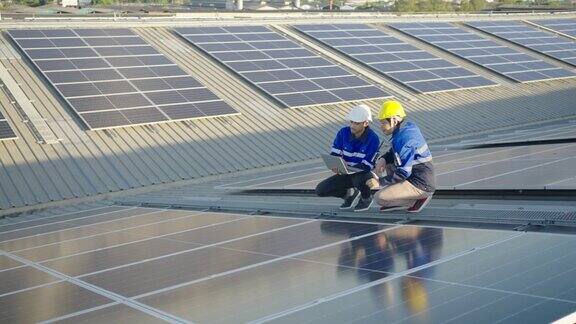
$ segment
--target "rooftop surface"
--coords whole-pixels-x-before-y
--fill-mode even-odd
[[[549,323],[576,311],[576,292],[573,283],[576,272],[576,215],[575,188],[576,78],[519,83],[388,27],[393,22],[451,22],[469,32],[478,33],[462,22],[480,20],[520,20],[519,16],[490,16],[400,17],[363,14],[345,16],[295,13],[266,17],[247,14],[242,19],[194,15],[155,20],[68,20],[0,21],[0,74],[3,86],[0,95],[0,113],[18,137],[0,141],[0,322],[212,322],[417,323],[457,322],[492,323]],[[377,207],[358,213],[338,210],[339,199],[315,197],[313,189],[328,173],[318,155],[327,151],[353,102],[289,109],[173,32],[174,27],[211,27],[261,24],[403,101],[410,118],[421,127],[433,153],[439,187],[431,203],[421,213],[379,212]],[[10,29],[110,28],[128,28],[240,113],[241,115],[90,131],[59,94],[3,31]],[[421,94],[296,31],[294,23],[364,23],[495,83],[493,87]],[[490,40],[572,73],[572,65],[491,35],[481,34]],[[382,100],[363,100],[376,113]],[[534,15],[521,17],[533,21],[547,17]]]

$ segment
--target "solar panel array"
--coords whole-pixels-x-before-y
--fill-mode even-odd
[[[576,37],[576,19],[547,19],[545,20],[535,20],[530,22],[547,28],[548,28],[567,35],[574,37]]]
[[[190,27],[173,29],[181,36],[216,59],[275,99],[288,107],[298,107],[358,100],[389,97],[387,93],[375,86],[351,74],[344,69],[322,58],[292,41],[263,26],[233,26],[231,27]]]
[[[17,138],[17,137],[15,133],[10,126],[7,120],[0,111],[0,140],[11,139]]]
[[[350,323],[551,323],[575,310],[576,237],[567,228],[563,235],[510,230],[522,222],[551,223],[573,227],[575,206],[566,201],[561,208],[537,200],[526,210],[509,208],[508,204],[486,202],[472,207],[439,205],[422,213],[420,218],[465,221],[467,227],[478,227],[482,223],[501,224],[496,229],[393,224],[391,219],[403,214],[389,215],[390,224],[383,224],[375,209],[358,221],[358,215],[341,213],[338,220],[286,217],[274,210],[293,212],[293,216],[334,210],[320,197],[307,204],[297,204],[301,197],[285,197],[271,201],[268,195],[251,196],[249,203],[212,194],[204,188],[204,199],[192,200],[196,206],[212,207],[216,198],[222,197],[218,204],[231,208],[273,211],[271,215],[237,214],[99,204],[90,209],[83,207],[40,210],[18,218],[0,223],[0,319],[5,323]],[[191,199],[182,192],[197,192],[185,187],[166,192],[129,197],[132,203],[150,201],[179,206],[191,204]]]
[[[128,29],[54,29],[50,30],[9,30],[7,33],[88,126],[92,129],[96,129],[233,114],[238,113],[213,93],[156,50],[140,37]]]
[[[576,66],[576,42],[563,37],[558,36],[539,30],[532,26],[529,26],[517,21],[479,21],[477,22],[469,22],[467,25],[528,48],[565,62]]]
[[[489,86],[496,83],[426,52],[365,24],[317,24],[315,25],[294,25],[296,29],[315,39],[364,64],[418,92],[424,93]]]
[[[389,26],[472,62],[519,82],[525,82],[572,77],[576,76],[573,72],[555,66],[531,56],[500,44],[459,27],[446,23],[396,23]]]

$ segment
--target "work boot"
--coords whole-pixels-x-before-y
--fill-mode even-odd
[[[429,197],[418,199],[414,204],[414,205],[408,208],[407,211],[411,213],[417,213],[421,211],[430,201],[432,198],[432,196],[427,196]]]
[[[358,203],[354,209],[355,212],[365,211],[369,209],[371,207],[373,199],[372,200],[372,196],[370,196],[366,198],[361,197]]]
[[[352,188],[347,190],[349,191],[348,192],[344,198],[344,202],[339,208],[344,210],[347,209],[351,209],[353,205],[357,202],[357,200],[360,196],[360,192],[358,189]]]

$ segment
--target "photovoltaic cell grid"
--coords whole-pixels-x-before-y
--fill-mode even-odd
[[[498,140],[474,140],[454,144],[453,149],[447,150],[442,146],[432,150],[435,172],[437,179],[437,189],[442,190],[537,190],[576,189],[576,168],[572,167],[576,161],[576,145],[572,143],[562,144],[529,145],[532,140],[554,138],[552,128],[543,130],[540,126],[537,131],[515,134],[502,135]],[[327,170],[323,162],[319,162],[304,169],[296,167],[269,173],[258,177],[250,176],[235,179],[227,184],[218,184],[217,189],[252,190],[296,190],[313,190],[322,181],[331,175],[331,171]],[[528,141],[526,145],[462,149],[457,147],[497,143],[509,143],[513,141]],[[560,134],[573,135],[576,131],[569,132],[572,127],[557,133]],[[549,168],[551,172],[541,173],[543,167]]]
[[[234,27],[204,27],[174,28],[176,32],[191,43],[204,51],[283,104],[288,107],[297,107],[378,98],[391,97],[387,93],[311,52],[292,41],[263,26],[236,26]]]
[[[576,38],[576,19],[548,19],[546,20],[535,20],[530,22],[553,30]]]
[[[472,62],[519,82],[527,82],[551,79],[567,78],[576,76],[573,72],[557,67],[531,56],[502,45],[483,37],[447,23],[396,23],[389,26]]]
[[[480,22],[470,22],[465,24],[509,41],[544,54],[572,65],[576,65],[576,43],[572,40],[536,29],[535,27],[526,25],[523,23],[515,21],[484,21]]]
[[[576,272],[575,236],[498,230],[432,227],[313,219],[113,206],[65,213],[52,213],[0,225],[0,322],[5,323],[60,322],[140,322],[216,323],[278,322],[285,323],[324,323],[361,321],[371,323],[409,322],[424,315],[435,322],[446,322],[458,318],[463,322],[478,323],[500,321],[549,323],[574,311],[576,300],[571,283]],[[522,257],[511,258],[511,253]]]
[[[226,115],[239,113],[231,107],[138,36],[129,29],[54,29],[52,30],[8,30],[8,34],[88,126],[92,129],[97,129]]]
[[[15,133],[10,126],[7,120],[0,111],[0,140],[12,139],[17,138],[16,134]]]
[[[314,38],[365,65],[370,67],[418,92],[424,93],[489,86],[496,83],[426,52],[365,24],[335,24],[323,25],[294,25],[296,29]]]

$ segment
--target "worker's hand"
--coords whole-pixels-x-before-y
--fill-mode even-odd
[[[338,170],[338,168],[333,168],[331,169],[333,173],[338,174],[340,174]]]
[[[380,185],[379,180],[378,178],[371,178],[366,181],[366,185],[371,189],[373,190],[380,189]]]
[[[385,171],[386,163],[385,159],[381,158],[376,161],[376,164],[374,169],[374,173],[377,173],[375,174],[380,175]]]

